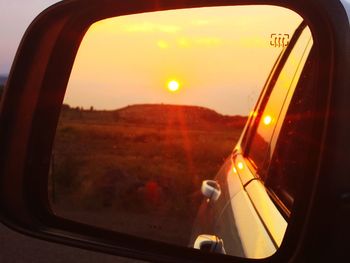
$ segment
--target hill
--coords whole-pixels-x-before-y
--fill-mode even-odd
[[[0,75],[0,86],[4,86],[6,82],[8,77],[3,75]]]
[[[0,75],[0,98],[1,98],[3,91],[3,89],[7,80],[7,76]]]
[[[120,109],[108,111],[104,110],[83,110],[79,108],[72,108],[68,105],[63,105],[61,117],[67,120],[83,120],[89,122],[110,123],[117,122],[142,125],[149,125],[154,126],[165,125],[184,126],[194,128],[207,129],[225,126],[227,127],[242,128],[245,123],[247,118],[242,116],[229,116],[220,114],[211,109],[195,106],[161,104],[160,104],[135,104]]]

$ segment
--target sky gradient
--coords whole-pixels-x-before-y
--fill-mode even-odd
[[[106,19],[91,26],[84,39],[78,52],[66,93],[65,102],[72,106],[82,106],[86,108],[92,106],[96,109],[117,109],[131,104],[152,103],[195,105],[211,108],[223,114],[234,115],[247,115],[255,102],[276,58],[282,49],[270,46],[270,34],[275,33],[292,34],[301,21],[300,17],[291,11],[282,8],[262,6],[232,7],[202,8],[149,13]],[[172,80],[177,80],[181,86],[177,92],[170,92],[167,88],[167,83]]]
[[[109,19],[94,24],[87,33],[78,52],[66,93],[65,102],[73,106],[88,108],[92,106],[97,109],[115,109],[138,103],[159,103],[196,105],[211,108],[223,114],[236,115],[247,115],[254,104],[273,64],[281,49],[270,46],[270,33],[292,33],[302,19],[293,12],[282,8],[261,6],[241,7],[203,8],[140,14]],[[43,10],[58,1],[54,0],[33,0],[29,1],[9,0],[1,0],[0,10],[7,10],[1,14],[0,33],[1,37],[0,50],[0,75],[8,75],[9,71],[22,36],[32,20]],[[167,83],[172,80],[179,81],[180,87],[178,91],[170,92],[167,88]]]

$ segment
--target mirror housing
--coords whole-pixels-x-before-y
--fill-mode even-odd
[[[1,222],[20,232],[43,239],[88,249],[124,256],[160,262],[203,262],[207,261],[238,262],[251,262],[246,260],[205,253],[104,230],[62,219],[53,214],[47,201],[47,176],[50,165],[50,156],[59,115],[65,91],[74,60],[81,41],[88,27],[96,21],[114,16],[181,8],[202,7],[247,4],[270,4],[283,6],[294,10],[304,17],[312,30],[318,49],[318,54],[322,56],[322,66],[317,81],[321,90],[332,92],[326,112],[341,113],[340,117],[330,119],[326,127],[322,127],[327,133],[322,153],[324,162],[320,164],[320,173],[317,178],[310,178],[307,184],[303,185],[301,199],[297,205],[282,245],[276,254],[264,261],[306,261],[310,259],[332,259],[331,251],[344,251],[349,241],[337,236],[343,229],[338,222],[347,222],[350,218],[347,198],[341,198],[350,188],[349,179],[345,171],[349,171],[350,162],[346,161],[339,163],[337,156],[349,156],[350,142],[350,125],[345,114],[350,96],[349,85],[349,30],[348,19],[340,1],[314,0],[307,1],[301,0],[256,0],[228,1],[224,0],[208,1],[199,0],[179,1],[154,1],[70,0],[56,4],[38,16],[28,29],[19,47],[2,99],[0,115],[0,216]],[[332,240],[332,249],[325,249],[328,244],[327,239]],[[330,233],[331,229],[339,232]],[[324,214],[326,208],[328,213]]]

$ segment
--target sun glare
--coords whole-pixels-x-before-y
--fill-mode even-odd
[[[178,90],[180,86],[178,81],[172,80],[168,82],[168,89],[173,92],[177,91]]]
[[[270,125],[272,121],[272,117],[269,115],[268,115],[264,117],[263,121],[266,126]]]
[[[242,162],[238,162],[237,167],[238,165],[239,170],[243,170],[244,166]]]

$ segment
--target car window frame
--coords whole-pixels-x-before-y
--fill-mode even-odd
[[[244,183],[244,187],[246,187],[254,180],[258,180],[265,184],[269,178],[268,172],[268,168],[264,169],[266,174],[263,178],[258,172],[259,172],[255,164],[249,157],[249,152],[252,145],[253,138],[257,131],[260,121],[262,115],[266,107],[269,102],[270,97],[273,91],[275,84],[284,68],[292,51],[306,27],[303,21],[297,29],[296,28],[297,37],[294,38],[295,40],[290,48],[288,53],[284,52],[285,60],[283,61],[278,61],[283,65],[277,65],[277,67],[280,66],[280,70],[274,74],[271,78],[272,83],[267,87],[268,91],[262,91],[262,101],[258,101],[256,108],[258,108],[258,116],[255,120],[250,123],[250,133],[245,135],[247,138],[247,143],[243,153],[243,159],[253,178],[247,182]],[[291,210],[272,190],[265,186],[265,189],[268,194],[278,210],[287,221],[289,220],[291,214]],[[283,116],[283,120],[279,119],[281,118],[280,114],[286,106],[286,114],[292,102],[292,98],[287,106],[285,103],[285,100],[288,96],[289,90],[283,98],[283,101],[278,110],[279,114],[272,132],[270,140],[268,142],[268,149],[275,136],[274,132],[279,122],[282,122],[281,127],[281,131],[282,129],[284,120],[286,116]],[[307,43],[303,50],[302,54],[299,58],[300,62],[306,56],[306,61],[310,53],[310,49],[308,54],[305,54],[305,50],[307,49],[310,44],[308,40]],[[272,156],[267,162],[266,159],[271,152],[267,150],[265,159],[264,164],[268,163],[268,167],[272,161]],[[276,143],[275,148],[277,147],[279,133],[275,139]],[[295,74],[298,71],[299,65],[293,71]],[[291,96],[292,97],[298,84],[297,83]],[[302,74],[304,66],[303,67],[300,74]],[[291,84],[292,86],[293,79],[292,78]]]
[[[293,200],[291,205],[283,200],[284,198],[279,195],[274,188],[273,183],[273,174],[269,173],[265,179],[265,185],[266,189],[270,196],[274,201],[280,205],[280,210],[285,214],[285,218],[289,219],[295,198],[295,196],[291,196]],[[304,71],[307,66],[307,70],[311,70],[312,73],[317,75],[318,68],[317,67],[318,60],[315,56],[315,52],[311,46],[309,53],[306,58],[304,67],[301,69],[300,76],[301,78],[305,73]],[[269,167],[266,169],[270,170],[272,165],[274,167],[274,161],[276,157],[277,151],[279,151],[280,146],[281,142],[279,142],[279,138],[276,138],[274,152],[269,163]],[[291,97],[290,105],[285,105],[282,107],[287,107],[286,112],[286,116],[289,111],[297,107],[293,102],[293,96],[295,95],[295,91]],[[284,123],[286,119],[285,117],[281,122],[280,134],[286,127]],[[314,116],[310,126],[313,126],[319,116]],[[308,131],[306,134],[310,135],[315,133],[312,127],[309,129],[313,131]],[[296,83],[296,90],[299,84],[300,83]],[[312,65],[307,65],[308,62]],[[313,85],[312,83],[307,85]],[[289,192],[286,193],[289,194]],[[310,60],[311,57],[311,62]],[[306,149],[309,150],[311,149]]]
[[[265,107],[269,97],[278,78],[295,44],[299,38],[304,29],[307,25],[307,23],[304,19],[296,29],[287,47],[284,47],[279,55],[276,60],[271,70],[263,87],[255,105],[252,111],[249,115],[247,122],[242,132],[241,137],[238,142],[239,148],[235,148],[232,153],[232,159],[239,153],[245,156],[249,150],[251,143],[251,139],[256,130],[260,120],[262,112]]]
[[[257,178],[259,178],[264,182],[266,181],[267,175],[266,176],[267,168],[271,160],[271,156],[275,148],[271,151],[271,145],[274,140],[275,142],[275,147],[278,139],[279,134],[275,134],[277,126],[282,122],[283,123],[285,116],[281,116],[282,111],[286,108],[286,114],[290,105],[291,101],[286,106],[286,100],[289,96],[293,97],[294,93],[299,81],[300,75],[297,80],[294,79],[296,74],[300,67],[300,63],[303,59],[307,60],[309,53],[305,54],[305,52],[309,47],[309,52],[311,48],[310,44],[310,40],[306,40],[306,45],[302,47],[301,51],[298,55],[298,61],[295,66],[292,70],[294,76],[290,76],[290,83],[288,89],[278,105],[276,118],[275,124],[271,128],[272,130],[270,136],[269,141],[267,141],[267,146],[265,155],[264,159],[262,163],[262,167],[259,167],[251,157],[251,151],[253,147],[253,142],[261,123],[260,123],[262,115],[265,111],[270,102],[271,96],[275,87],[274,85],[271,92],[267,97],[267,101],[263,107],[259,109],[260,118],[256,123],[255,131],[251,133],[250,142],[249,148],[246,149],[244,156],[247,161],[251,164],[250,166],[254,168],[254,172]],[[285,62],[281,71],[276,78],[278,80],[286,65],[288,62],[290,57],[289,55],[286,62]],[[294,88],[292,86],[294,81],[297,81]],[[299,36],[296,43],[298,43],[300,36]],[[312,39],[311,32],[310,33],[310,39]],[[302,67],[300,72],[304,71]],[[304,28],[302,32],[303,33],[306,28]],[[276,87],[280,89],[282,87]],[[290,89],[293,88],[292,92]],[[309,39],[307,35],[305,36]],[[293,46],[293,51],[295,46]]]
[[[276,60],[276,64],[272,69],[264,88],[262,90],[253,112],[249,119],[247,123],[247,127],[244,131],[242,136],[241,145],[241,153],[246,161],[248,166],[251,170],[252,174],[258,179],[261,179],[254,170],[254,164],[250,163],[249,158],[246,158],[249,153],[254,135],[256,132],[263,112],[268,102],[270,96],[272,92],[277,80],[287,61],[289,56],[293,49],[296,43],[303,31],[306,26],[307,26],[304,20],[297,28],[294,33],[288,46],[281,53],[281,57]]]

